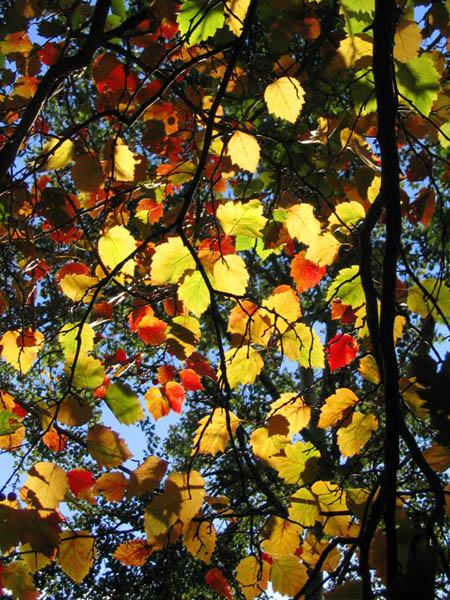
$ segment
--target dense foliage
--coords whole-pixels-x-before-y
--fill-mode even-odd
[[[0,445],[3,462],[0,503],[0,585],[6,598],[129,598],[269,598],[274,591],[292,598],[445,598],[449,572],[450,361],[446,356],[450,331],[449,215],[446,205],[450,176],[446,155],[450,145],[449,0],[56,0],[4,1],[0,30],[0,276],[0,358]],[[133,456],[129,448],[137,435],[145,441],[141,456]],[[181,416],[168,430],[163,424],[175,413]]]

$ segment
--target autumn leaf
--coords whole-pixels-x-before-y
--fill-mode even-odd
[[[358,344],[354,338],[347,334],[338,334],[328,342],[326,351],[327,355],[327,358],[331,371],[338,369],[351,363],[355,357],[359,349]]]
[[[230,586],[227,580],[225,579],[221,570],[217,568],[213,568],[208,571],[205,577],[206,582],[214,591],[228,599],[232,600],[233,596]]]
[[[378,428],[378,421],[374,414],[365,414],[355,411],[352,415],[350,424],[346,426],[341,426],[338,430],[337,435],[338,445],[343,456],[352,456],[360,452],[361,449],[366,443],[371,436],[372,432]]]
[[[120,264],[124,262],[120,269],[121,273],[132,276],[134,272],[135,264],[134,259],[126,260],[136,249],[136,243],[130,232],[124,226],[114,226],[101,236],[98,243],[98,252],[103,265],[109,270],[114,270]]]
[[[198,558],[208,565],[212,554],[214,550],[216,541],[216,533],[213,523],[190,521],[187,526],[183,529],[183,541],[186,548],[193,556]]]
[[[85,531],[67,531],[62,533],[56,561],[61,568],[74,582],[79,583],[85,578],[91,568],[96,557],[96,552],[94,539],[90,533]]]
[[[116,472],[103,473],[95,482],[93,488],[93,492],[97,494],[101,493],[108,501],[119,502],[123,499],[125,491],[129,483],[125,476],[120,472]]]
[[[218,28],[222,27],[225,18],[222,5],[214,6],[211,10],[207,5],[206,0],[183,0],[177,18],[180,33],[186,40],[186,45],[195,45],[202,41],[207,39],[215,33]]]
[[[307,203],[301,203],[291,206],[288,210],[288,216],[286,222],[286,226],[290,236],[307,245],[309,245],[320,235],[321,226],[319,221],[314,214],[314,209],[312,205]]]
[[[24,330],[18,330],[16,331],[8,331],[4,333],[0,341],[1,356],[18,371],[23,374],[27,373],[31,368],[36,358],[38,353],[43,346],[44,342],[44,335],[38,331]]]
[[[189,250],[183,243],[181,237],[170,237],[167,242],[157,246],[152,260],[151,275],[152,285],[163,285],[167,283],[178,283],[184,273],[188,270],[195,268],[195,262]]]
[[[69,488],[69,482],[66,474],[62,468],[50,462],[38,462],[30,470],[24,485],[22,493],[27,502],[39,509],[56,509],[61,501],[63,500],[66,492]]]
[[[349,414],[349,409],[353,408],[359,400],[355,393],[351,390],[347,388],[338,388],[334,394],[328,397],[320,410],[320,417],[318,425],[319,428],[325,428],[331,426],[337,426],[344,417]]]
[[[282,77],[267,86],[264,93],[264,98],[269,112],[276,117],[284,119],[294,124],[299,116],[304,103],[304,91],[300,83],[297,79],[290,77]]]
[[[129,451],[124,441],[120,438],[118,434],[107,427],[100,425],[93,425],[89,430],[87,436],[87,448],[89,453],[92,457],[97,462],[100,467],[115,467],[119,466],[125,461],[129,459],[132,455]]]
[[[130,474],[130,479],[127,488],[128,495],[135,496],[140,495],[154,491],[160,483],[166,472],[168,464],[167,461],[155,456],[150,456],[145,459],[143,463]]]
[[[302,251],[294,256],[290,266],[290,274],[296,285],[299,295],[318,284],[326,274],[326,267],[321,267],[306,259],[305,256],[306,252]]]
[[[233,436],[239,424],[240,420],[235,414],[222,408],[217,408],[211,414],[206,416],[199,420],[198,427],[195,432],[192,449],[192,454],[201,453],[214,455],[218,452],[224,452],[226,445],[229,440],[228,423]]]
[[[255,556],[248,556],[240,561],[236,569],[236,579],[238,582],[242,592],[247,600],[251,600],[261,594],[267,587],[268,581],[269,579],[270,567],[267,562],[258,560]]]
[[[137,395],[133,392],[129,386],[119,381],[109,386],[104,398],[106,403],[121,424],[122,423],[129,425],[141,420],[142,420],[145,416]]]
[[[67,476],[71,492],[77,497],[82,491],[89,490],[93,486],[95,481],[92,473],[82,468],[77,468],[67,472]]]
[[[165,394],[169,403],[171,409],[178,414],[181,413],[182,407],[184,401],[185,395],[185,391],[183,386],[173,381],[169,381],[164,388]]]
[[[260,147],[255,137],[242,131],[235,131],[228,142],[227,149],[228,154],[233,162],[240,167],[254,173],[256,172],[260,157]]]
[[[5,587],[13,592],[15,598],[22,600],[37,600],[41,594],[36,588],[33,582],[33,579],[26,564],[22,561],[15,561],[6,566],[2,574],[2,582]]]
[[[166,415],[170,412],[171,408],[167,397],[163,394],[161,388],[154,387],[149,389],[146,393],[144,397],[146,401],[146,406],[150,413],[151,413],[155,420],[157,420]]]
[[[311,409],[299,394],[283,393],[280,397],[271,404],[271,409],[268,414],[269,424],[269,429],[271,421],[276,419],[279,423],[281,417],[285,423],[286,427],[286,433],[293,434],[299,433],[302,429],[307,427],[309,423],[311,414]]]
[[[183,386],[187,391],[198,391],[203,390],[203,386],[199,374],[192,369],[184,369],[179,372],[180,379]]]
[[[302,531],[302,528],[286,519],[272,515],[264,526],[263,532],[266,537],[261,544],[265,552],[274,557],[287,556],[294,553],[299,544],[299,536]]]
[[[274,591],[284,595],[294,596],[308,581],[308,574],[306,566],[300,563],[296,556],[291,555],[274,558],[271,568],[270,578]]]
[[[151,547],[147,544],[146,540],[140,539],[132,539],[134,540],[129,540],[122,543],[118,546],[112,556],[117,560],[128,566],[143,566],[150,555],[151,555],[152,551]]]
[[[249,383],[253,383],[257,376],[261,371],[264,365],[263,360],[259,352],[252,348],[241,347],[237,350],[233,349],[228,350],[225,354],[226,364],[226,376],[231,389],[240,384],[244,385]]]
[[[217,210],[216,215],[220,223],[225,234],[231,236],[243,235],[253,238],[259,238],[263,237],[262,230],[268,220],[263,215],[263,205],[258,199],[253,199],[244,204],[240,201],[236,202],[230,201],[220,205]]]

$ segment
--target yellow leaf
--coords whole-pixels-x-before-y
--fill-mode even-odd
[[[169,413],[171,409],[168,400],[162,393],[160,388],[154,387],[149,389],[146,393],[144,397],[146,401],[146,406],[149,411],[152,415],[155,420],[158,420]]]
[[[374,414],[365,414],[355,411],[352,416],[352,419],[350,423],[347,427],[340,427],[337,433],[338,446],[343,456],[352,456],[358,453],[371,436],[371,432],[378,428],[378,421]]]
[[[44,160],[44,164],[38,168],[39,171],[46,171],[60,169],[66,166],[73,160],[74,146],[73,142],[70,140],[66,140],[54,150],[53,150],[60,142],[60,140],[54,137],[43,145],[40,155]],[[38,161],[40,160],[38,156]]]
[[[444,323],[444,320],[441,315],[437,310],[438,307],[445,317],[450,317],[450,288],[444,283],[433,278],[429,278],[420,281],[420,288],[417,283],[411,287],[408,294],[407,305],[411,311],[419,314],[424,320],[430,313],[437,322]]]
[[[68,323],[62,327],[58,336],[58,340],[63,349],[63,352],[66,358],[69,356],[74,354],[78,347],[78,351],[84,354],[88,354],[93,349],[95,333],[91,326],[85,323],[81,325],[78,323]]]
[[[96,557],[95,541],[91,534],[86,531],[66,531],[61,534],[61,540],[56,561],[61,568],[71,579],[77,583],[81,583],[91,568]]]
[[[144,565],[148,557],[152,552],[152,548],[147,544],[146,540],[138,539],[133,540],[129,540],[120,544],[116,549],[112,556],[127,566],[140,566]]]
[[[311,243],[306,253],[305,258],[320,267],[331,265],[336,260],[340,245],[339,241],[329,232],[326,232],[316,237]]]
[[[216,539],[216,534],[215,529],[212,523],[191,521],[183,529],[183,541],[186,548],[193,556],[198,558],[208,565],[215,547]]]
[[[361,359],[360,358],[358,370],[362,377],[367,380],[375,384],[380,383],[380,377],[377,365],[375,358],[371,355],[367,355]]]
[[[286,227],[291,238],[294,238],[308,246],[319,236],[321,227],[319,221],[314,214],[314,209],[312,205],[305,203],[292,205],[288,210],[288,216],[286,222]]]
[[[356,201],[352,201],[348,202],[343,202],[335,207],[335,210],[329,218],[329,223],[332,228],[340,228],[341,233],[348,235],[350,234],[357,223],[365,218],[365,211],[362,205]]]
[[[302,531],[301,527],[287,520],[277,516],[272,516],[264,526],[263,533],[267,538],[261,544],[265,552],[274,557],[286,556],[294,553],[299,545],[299,535]]]
[[[303,586],[308,581],[308,573],[306,567],[300,563],[297,557],[293,555],[274,558],[271,567],[271,581],[274,591],[282,595],[294,596]]]
[[[128,449],[124,441],[120,438],[118,434],[107,427],[100,425],[94,425],[89,430],[87,436],[87,447],[88,451],[92,457],[97,462],[100,467],[117,467],[133,456]]]
[[[195,262],[189,250],[183,243],[181,237],[177,236],[168,239],[168,241],[157,246],[152,259],[151,274],[152,285],[164,285],[168,283],[178,283],[181,278],[186,271],[195,268]]]
[[[280,349],[287,358],[292,361],[297,361],[302,366],[306,368],[324,368],[324,353],[323,346],[318,336],[313,329],[302,323],[297,323],[296,325],[287,329],[280,338],[278,344]]]
[[[312,493],[316,496],[323,512],[329,513],[321,516],[323,523],[323,532],[331,536],[337,536],[348,537],[351,533],[351,522],[350,515],[342,514],[338,514],[348,511],[346,500],[346,492],[338,486],[326,481],[316,481],[311,488]],[[332,513],[337,513],[334,517]]]
[[[226,18],[225,23],[229,28],[236,36],[240,36],[242,32],[243,23],[251,0],[227,0],[225,6],[225,10]]]
[[[123,226],[117,225],[108,230],[105,234],[100,237],[98,244],[98,250],[100,258],[103,264],[108,270],[112,270],[129,256],[136,250],[136,244],[135,240],[129,231]],[[121,266],[120,272],[132,276],[134,273],[135,263],[134,259],[130,259]]]
[[[320,453],[310,442],[304,443],[299,441],[292,445],[286,445],[284,449],[284,456],[274,457],[271,464],[278,472],[279,476],[287,483],[300,485],[305,483],[309,483],[316,477],[318,470],[318,459],[320,459]]]
[[[123,474],[119,472],[110,472],[108,473],[104,473],[95,481],[93,488],[93,493],[96,495],[101,493],[108,501],[120,502],[123,498],[125,490],[127,487],[129,482]]]
[[[249,276],[244,260],[236,254],[232,254],[221,257],[215,264],[213,272],[214,276],[215,287],[217,291],[239,295],[244,295],[247,287]]]
[[[275,289],[269,298],[263,301],[262,305],[265,310],[260,311],[265,315],[266,313],[271,323],[275,328],[277,332],[282,333],[286,331],[290,324],[296,322],[302,314],[298,297],[294,289],[286,285],[282,285]]]
[[[281,449],[285,447],[290,440],[290,436],[273,434],[275,435],[269,435],[268,428],[262,427],[253,431],[250,438],[250,443],[254,455],[263,462],[271,466],[274,464],[274,456],[279,454]]]
[[[179,299],[183,302],[187,309],[197,317],[199,317],[203,314],[210,304],[211,300],[209,291],[202,274],[200,271],[194,271],[193,273],[185,276],[182,284],[179,285],[177,294]]]
[[[105,177],[99,160],[97,156],[89,154],[84,154],[75,158],[75,164],[72,166],[71,173],[74,184],[77,189],[83,192],[96,192],[104,181]]]
[[[284,119],[294,124],[299,116],[304,103],[304,91],[300,83],[297,79],[290,77],[282,77],[267,86],[264,93],[264,98],[269,112],[276,117]]]
[[[4,333],[0,341],[1,355],[6,361],[23,374],[27,373],[31,367],[38,353],[44,344],[44,335],[38,331],[24,330],[17,330],[15,331],[8,331]]]
[[[51,559],[45,555],[40,552],[33,551],[32,547],[28,542],[20,547],[21,558],[26,564],[30,572],[34,573],[44,568],[51,563]]]
[[[64,498],[66,492],[69,488],[68,477],[62,468],[50,462],[38,462],[28,472],[28,476],[22,489],[22,494],[26,501],[39,509],[43,509],[52,510],[57,508],[59,504]]]
[[[259,561],[255,556],[248,556],[240,561],[236,569],[236,579],[246,599],[247,600],[251,600],[261,594],[267,587],[269,578],[270,568],[269,564],[265,561]]]
[[[226,363],[226,374],[230,387],[233,388],[240,384],[244,385],[254,382],[257,376],[261,371],[264,365],[263,359],[258,351],[250,347],[242,347],[237,350],[231,349],[225,353]],[[219,370],[220,375],[222,375]]]
[[[416,378],[400,378],[399,382],[400,392],[402,397],[414,415],[418,418],[424,420],[430,417],[430,413],[426,407],[426,404],[420,393],[426,388],[418,383]]]
[[[307,563],[309,567],[314,567],[330,543],[325,540],[319,541],[312,533],[308,532],[303,542],[302,546],[303,552],[301,557],[303,561]],[[335,546],[327,555],[326,559],[323,564],[323,568],[330,573],[336,569],[340,561],[340,552]]]
[[[61,279],[60,284],[62,290],[65,295],[75,302],[81,302],[88,303],[92,298],[94,291],[94,287],[98,282],[97,278],[89,275],[77,274],[69,274]]]
[[[84,389],[93,389],[100,386],[104,379],[104,367],[100,360],[96,359],[89,355],[81,354],[81,353],[77,356],[74,354],[70,355],[67,359],[64,366],[64,370],[72,385]],[[76,357],[76,362],[74,362]]]
[[[297,434],[304,428],[308,426],[310,420],[311,412],[310,408],[299,394],[287,393],[283,393],[279,398],[271,404],[271,409],[268,415],[269,420],[275,418],[283,417],[287,423],[286,423],[289,434]]]
[[[324,428],[338,425],[341,420],[348,414],[348,409],[356,405],[359,399],[353,391],[347,388],[341,388],[336,390],[335,394],[328,397],[321,409],[320,417],[318,425],[319,428]]]
[[[227,152],[233,162],[240,167],[254,173],[256,172],[260,157],[260,147],[255,137],[249,134],[240,131],[236,131],[229,140],[227,148]]]
[[[125,181],[130,182],[134,180],[137,162],[134,155],[126,144],[119,138],[113,142],[107,142],[104,155],[108,157],[106,168],[106,173],[116,181]]]
[[[396,60],[403,63],[407,63],[418,57],[422,41],[421,29],[417,23],[412,21],[402,21],[397,28],[395,34],[393,55]]]
[[[331,64],[334,68],[343,69],[362,69],[370,66],[372,62],[373,45],[371,41],[368,41],[358,36],[354,36],[352,37],[348,37],[341,41],[337,53],[333,59]]]
[[[167,461],[155,456],[150,456],[145,459],[144,462],[131,473],[127,491],[129,496],[135,496],[154,491],[160,483],[166,472],[168,464]]]
[[[245,300],[238,303],[233,309],[230,314],[227,331],[233,334],[237,334],[240,338],[235,335],[233,339],[244,340],[251,344],[266,346],[270,340],[270,336],[271,324],[268,312],[259,310],[254,304]]]
[[[263,237],[262,230],[268,220],[263,215],[263,206],[259,199],[253,199],[245,203],[238,201],[229,201],[219,206],[217,210],[216,215],[220,223],[225,234],[231,236],[243,235],[252,238],[259,238]]]
[[[428,448],[423,451],[423,455],[425,459],[432,468],[434,470],[438,472],[443,472],[450,468],[450,448],[442,446],[437,444],[433,444],[432,446]]]
[[[289,513],[289,518],[293,521],[305,527],[312,527],[319,518],[320,509],[318,499],[306,488],[301,488],[290,498]]]
[[[190,471],[189,474],[183,473],[173,473],[167,478],[163,494],[155,496],[145,509],[144,522],[146,534],[149,540],[161,535],[167,534],[172,526],[179,520],[186,525],[194,518],[200,509],[205,495],[204,482],[203,477],[197,471]]]
[[[198,453],[215,455],[218,452],[224,452],[227,442],[230,440],[227,425],[227,415],[228,417],[231,431],[233,436],[241,420],[233,413],[222,408],[216,408],[211,414],[206,416],[199,420],[198,427],[195,432],[191,454],[194,455]]]

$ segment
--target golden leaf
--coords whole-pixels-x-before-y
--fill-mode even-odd
[[[29,503],[39,509],[45,509],[52,510],[57,508],[59,504],[64,498],[66,492],[69,488],[69,484],[67,476],[62,468],[50,462],[38,462],[28,472],[28,476],[21,491],[22,497]]]
[[[340,427],[337,433],[338,446],[343,456],[352,456],[358,453],[371,436],[371,432],[378,428],[378,421],[374,414],[365,414],[355,411],[352,415],[351,423],[345,427]]]
[[[348,409],[356,405],[359,399],[353,391],[347,388],[341,388],[336,390],[335,394],[328,397],[321,409],[320,417],[318,425],[319,428],[325,428],[331,426],[337,426],[348,412]]]
[[[83,531],[66,531],[61,534],[61,540],[58,551],[56,562],[67,575],[76,583],[80,583],[88,573],[93,564],[96,554],[95,544],[93,536],[89,532]]]
[[[198,428],[196,429],[191,452],[192,456],[198,453],[215,455],[218,452],[224,452],[226,445],[229,440],[229,435],[227,425],[227,417],[228,417],[231,431],[233,436],[241,420],[233,413],[222,408],[216,408],[211,414],[206,416],[199,420]]]
[[[251,600],[261,594],[267,587],[269,578],[270,568],[269,564],[265,561],[260,561],[254,556],[248,556],[240,561],[236,569],[236,578],[243,593],[247,600]]]
[[[254,173],[256,172],[260,157],[260,147],[255,137],[249,134],[237,130],[231,137],[228,143],[227,152],[233,162],[240,167]]]
[[[304,91],[300,83],[297,79],[290,77],[282,77],[267,86],[264,93],[264,98],[269,112],[276,117],[284,119],[294,124],[299,116],[304,103]]]

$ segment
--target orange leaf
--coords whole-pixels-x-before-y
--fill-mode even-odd
[[[147,408],[154,418],[156,420],[160,419],[160,418],[169,414],[170,410],[170,406],[168,400],[160,388],[154,387],[149,389],[146,393],[144,397],[146,401]]]
[[[181,385],[173,381],[169,381],[165,386],[165,393],[167,397],[169,404],[173,411],[177,413],[181,413],[181,411],[185,396],[185,390]]]
[[[42,438],[43,443],[50,449],[56,452],[61,452],[65,450],[67,443],[67,437],[59,433],[53,428],[52,428],[44,434]]]
[[[94,484],[93,490],[95,494],[101,493],[108,501],[113,501],[120,502],[123,498],[125,490],[128,484],[128,481],[122,473],[118,472],[109,472],[101,475]]]
[[[319,283],[326,273],[326,266],[321,267],[310,261],[305,258],[306,251],[302,251],[295,256],[291,263],[290,274],[296,285],[297,289],[300,294]]]
[[[152,552],[152,548],[148,545],[146,540],[138,539],[134,540],[129,540],[120,544],[112,556],[124,564],[130,566],[140,566],[144,565],[147,558]]]
[[[221,570],[217,568],[213,568],[206,574],[205,579],[206,583],[215,591],[225,597],[231,600],[233,597],[230,586],[226,579],[225,579]]]
[[[182,385],[188,391],[198,391],[203,389],[203,385],[202,385],[200,376],[192,369],[185,369],[179,372]]]

